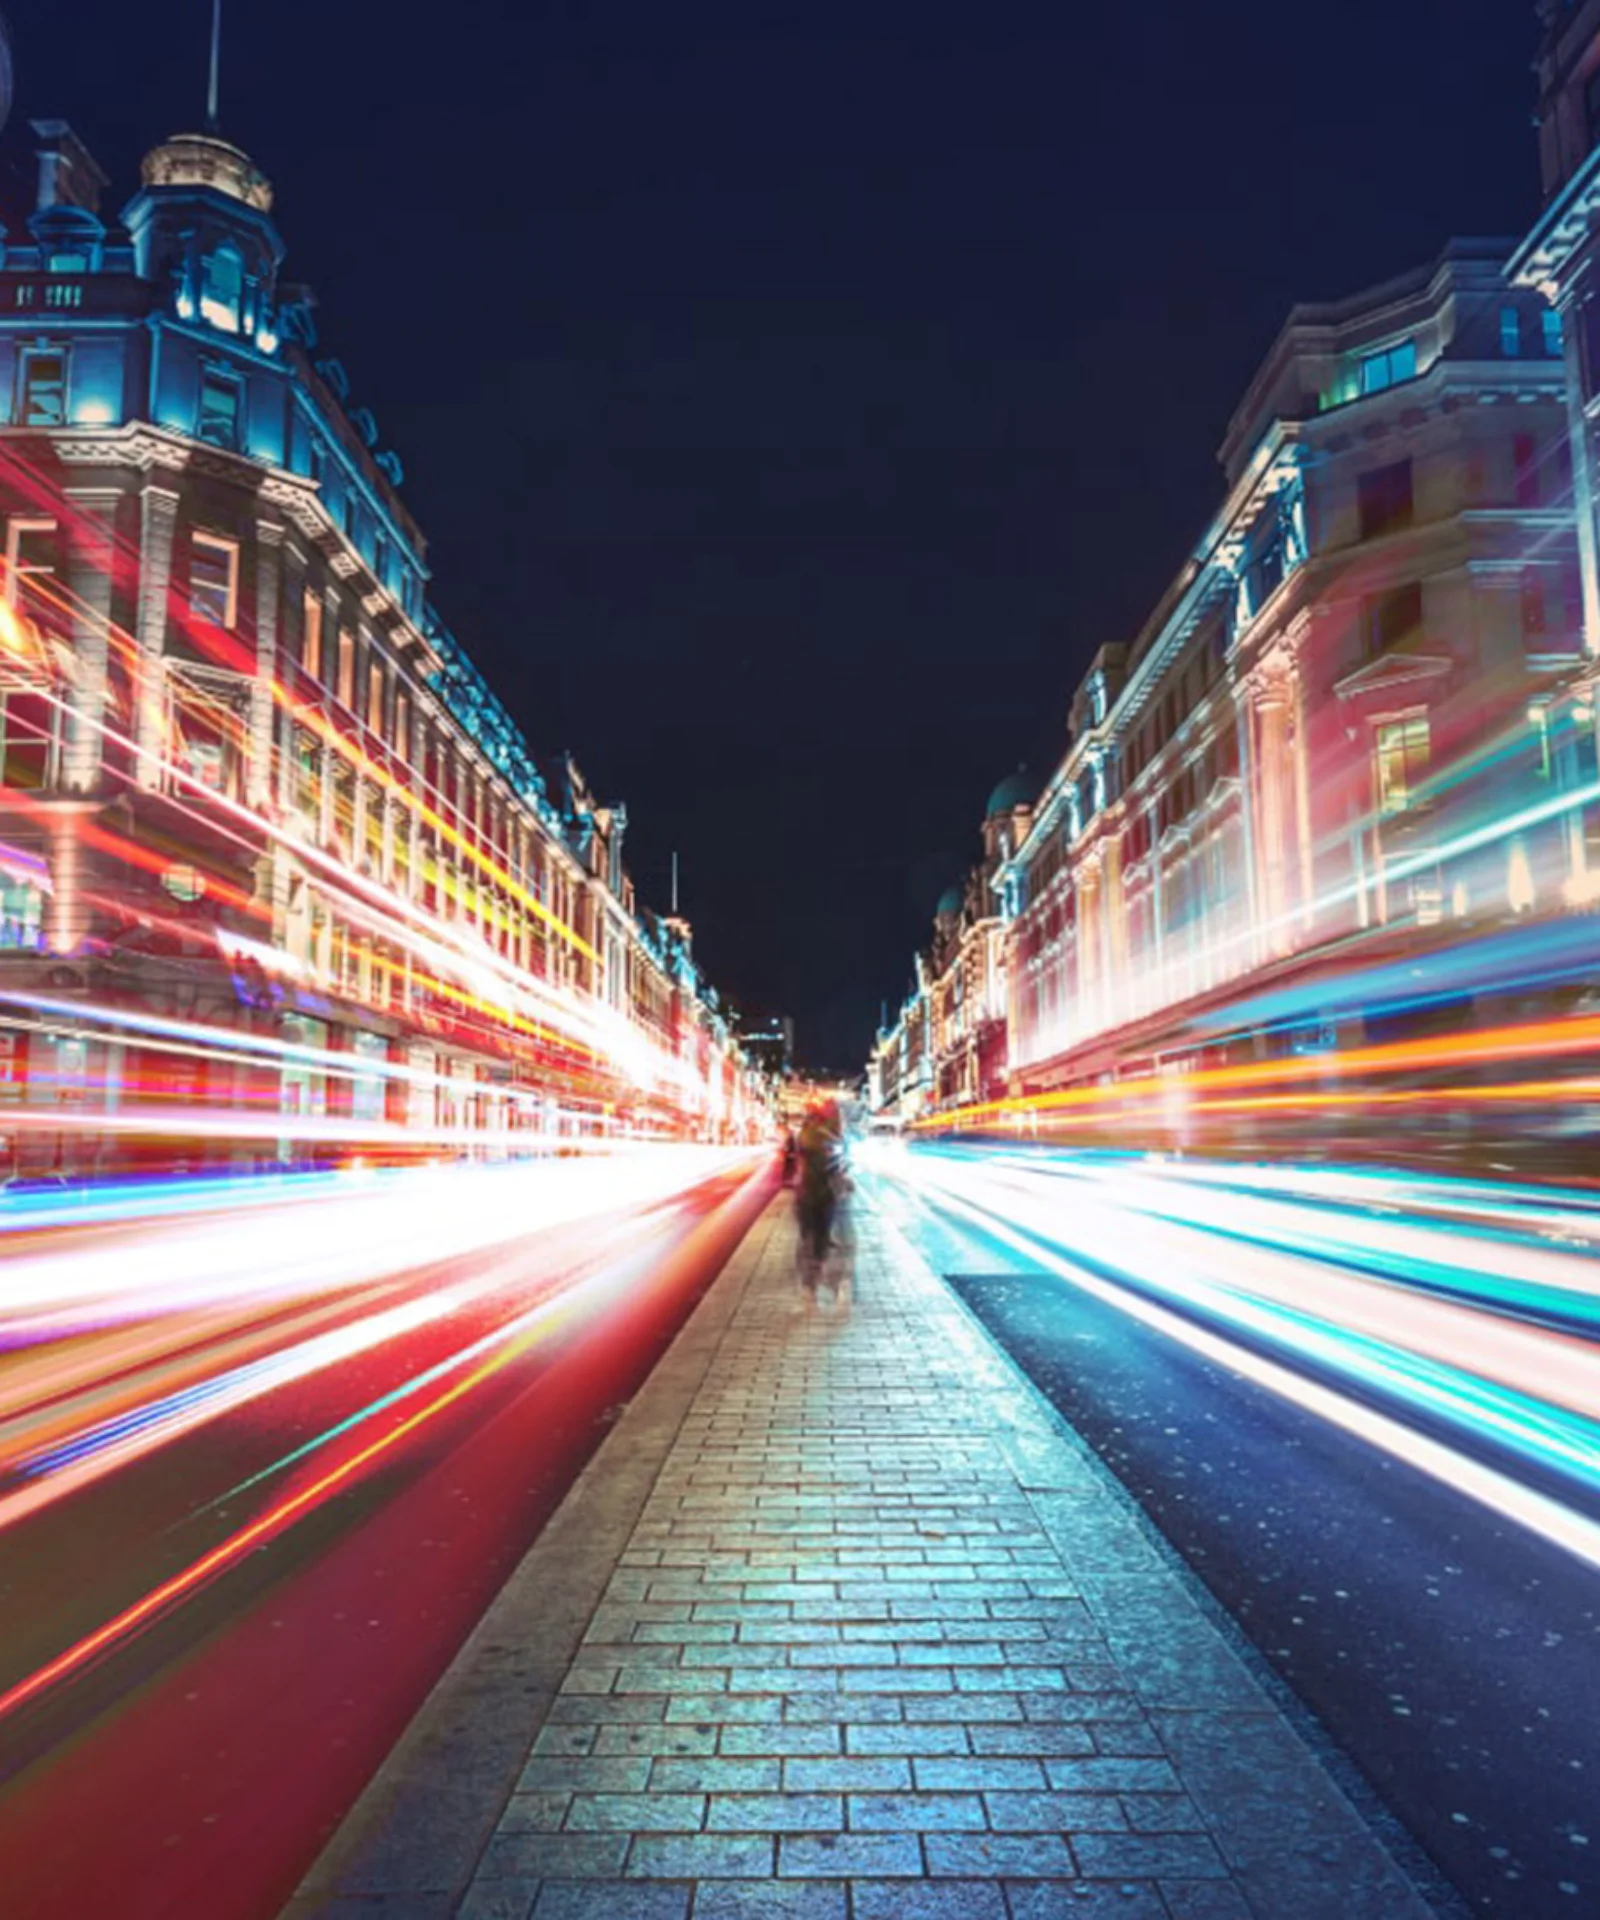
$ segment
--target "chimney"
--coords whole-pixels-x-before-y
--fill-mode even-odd
[[[58,205],[74,206],[98,216],[101,191],[108,182],[105,175],[65,120],[34,120],[29,124],[41,143],[37,149],[39,165],[37,210],[41,212]]]

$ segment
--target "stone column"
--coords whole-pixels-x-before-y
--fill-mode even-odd
[[[101,784],[106,720],[115,510],[123,495],[113,488],[66,488],[73,510],[66,573],[73,609],[72,642],[73,675],[64,730],[61,784],[68,793],[88,794]]]
[[[286,819],[294,805],[295,770],[294,765],[295,740],[293,711],[286,700],[277,707],[276,728],[278,743],[275,788],[276,803],[280,819]],[[295,540],[287,539],[283,546],[282,597],[279,620],[280,638],[285,624],[283,609],[294,609],[293,617],[303,623],[302,605],[307,567],[307,554]],[[285,674],[280,677],[287,683],[289,676]]]
[[[1316,885],[1305,692],[1305,674],[1297,657],[1291,667],[1286,691],[1290,707],[1292,778],[1298,860],[1299,922],[1308,941],[1314,930]]]
[[[1252,967],[1259,961],[1261,946],[1260,936],[1262,919],[1255,825],[1258,790],[1251,696],[1248,683],[1234,685],[1233,693],[1239,760],[1239,798],[1246,897],[1241,905],[1246,918],[1243,963]]]
[[[141,492],[141,562],[136,634],[138,658],[135,686],[136,717],[134,729],[137,751],[137,779],[140,786],[151,790],[161,784],[161,761],[164,753],[165,649],[174,534],[180,495],[175,490],[147,480]]]
[[[1280,686],[1270,682],[1261,689],[1255,703],[1260,732],[1259,792],[1260,832],[1256,837],[1260,858],[1260,897],[1265,950],[1276,957],[1288,951],[1290,939],[1286,922],[1287,906],[1288,813],[1285,790],[1285,758],[1288,750],[1286,706]]]

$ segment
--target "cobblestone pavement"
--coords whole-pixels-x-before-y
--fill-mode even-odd
[[[712,1291],[736,1297],[602,1594],[540,1725],[527,1728],[521,1768],[454,1912],[474,1920],[1045,1920],[1424,1920],[1432,1911],[1192,1598],[1188,1578],[1155,1548],[1095,1463],[884,1218],[857,1221],[853,1295],[806,1310],[795,1279],[793,1219],[780,1200]],[[373,1895],[303,1912],[439,1912]]]

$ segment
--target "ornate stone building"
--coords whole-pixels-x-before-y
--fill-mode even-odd
[[[569,761],[553,798],[517,728],[432,605],[425,542],[403,499],[401,463],[320,337],[309,292],[285,281],[270,184],[245,154],[213,133],[179,135],[146,155],[140,188],[116,218],[104,210],[105,177],[69,126],[40,121],[37,199],[0,234],[0,518],[5,537],[0,642],[0,984],[7,1008],[0,1061],[0,1125],[11,1164],[27,1164],[49,1108],[94,1111],[100,1164],[140,1157],[182,1133],[270,1159],[326,1151],[451,1150],[523,1131],[731,1132],[747,1126],[750,1085],[724,1019],[694,966],[686,928],[640,911],[623,863],[624,809],[599,806]]]
[[[1458,241],[1433,265],[1345,301],[1296,308],[1236,412],[1220,455],[1230,491],[1223,507],[1132,645],[1103,647],[1073,704],[1070,745],[1004,878],[1010,924],[1012,1088],[1026,1092],[1071,1083],[1170,1047],[1173,1017],[1247,974],[1266,977],[1350,938],[1485,923],[1541,902],[1579,904],[1591,897],[1593,860],[1580,813],[1541,805],[1556,790],[1593,780],[1593,738],[1576,693],[1582,624],[1559,328],[1543,299],[1504,284],[1505,246]],[[1530,812],[1520,835],[1492,830],[1520,808]]]
[[[1587,909],[1600,893],[1594,705],[1585,649],[1562,326],[1538,291],[1506,283],[1507,244],[1456,241],[1433,264],[1344,301],[1296,307],[1236,410],[1220,454],[1228,491],[1222,506],[1137,636],[1101,646],[1071,704],[1067,750],[995,868],[1007,1013],[1006,1091],[1024,1097],[1183,1059],[1196,1017],[1215,1018],[1241,988],[1306,978],[1364,955],[1410,954],[1530,912]],[[903,1118],[983,1104],[958,1038],[952,958],[975,911],[952,895],[920,987],[874,1057],[874,1089]],[[929,1034],[917,1078],[911,1068],[920,1031]]]

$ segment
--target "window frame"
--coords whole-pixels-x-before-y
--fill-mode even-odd
[[[244,386],[242,380],[231,374],[203,366],[200,376],[196,407],[196,438],[205,444],[227,451],[237,451],[241,448],[244,411]],[[207,392],[226,394],[232,398],[231,437],[221,438],[206,431],[208,417],[206,405]]]
[[[21,349],[18,358],[15,423],[22,429],[52,430],[67,425],[69,419],[70,345],[37,343]],[[37,419],[30,417],[30,395],[34,388],[33,371],[42,361],[56,361],[59,365],[59,419]]]
[[[1379,820],[1390,819],[1417,807],[1416,790],[1432,765],[1431,725],[1427,708],[1421,707],[1374,717],[1372,723],[1372,754],[1374,809]],[[1399,761],[1399,789],[1397,798],[1385,770],[1392,763],[1385,754],[1385,735],[1398,735]],[[1415,733],[1420,728],[1422,752],[1418,756],[1413,751]]]
[[[1365,470],[1357,476],[1357,503],[1360,538],[1364,541],[1382,538],[1415,526],[1415,471],[1413,458],[1409,454],[1400,460]]]
[[[188,590],[188,606],[191,613],[211,626],[230,632],[237,632],[239,605],[240,564],[240,542],[236,537],[215,533],[207,529],[193,528],[190,533],[190,560]],[[200,548],[226,556],[226,580],[224,592],[225,617],[219,622],[203,612],[195,597],[195,562]]]
[[[18,604],[21,581],[37,575],[55,577],[58,571],[56,563],[46,567],[24,566],[21,555],[22,538],[30,534],[60,534],[59,521],[52,516],[19,514],[8,516],[6,529],[4,599],[14,611]]]
[[[381,739],[385,738],[386,678],[384,663],[374,650],[369,649],[368,662],[365,717],[368,730]]]
[[[207,324],[224,333],[235,334],[242,333],[246,283],[245,260],[239,249],[226,239],[203,254],[201,264],[198,309],[200,316]],[[236,281],[231,308],[225,300],[214,297],[211,291],[213,268],[225,258],[234,264]]]

